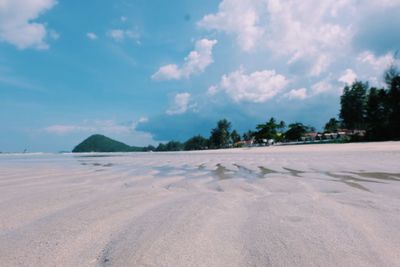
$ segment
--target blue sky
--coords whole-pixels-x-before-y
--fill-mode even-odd
[[[101,133],[133,145],[146,145],[172,139],[183,140],[195,134],[207,135],[218,119],[225,117],[232,121],[235,128],[242,132],[252,128],[272,116],[289,122],[300,121],[321,128],[328,119],[338,114],[340,92],[344,85],[358,79],[370,81],[371,85],[382,86],[382,71],[394,61],[393,52],[400,48],[400,0],[328,0],[324,1],[306,0],[223,0],[183,1],[147,0],[80,1],[76,0],[2,0],[0,7],[0,151],[53,151],[70,150],[83,139],[93,133]]]

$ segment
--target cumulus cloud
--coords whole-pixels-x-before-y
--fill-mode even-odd
[[[324,80],[322,80],[312,85],[311,88],[312,95],[317,95],[325,93],[336,93],[336,94],[340,93],[341,87],[335,86],[330,80],[326,79]]]
[[[257,1],[251,0],[223,0],[219,6],[219,11],[215,14],[209,14],[203,17],[198,23],[199,26],[206,29],[221,31],[236,35],[237,42],[244,51],[249,51],[253,49],[261,38],[263,34],[263,29],[258,25],[259,19],[259,14],[257,10]]]
[[[91,32],[89,32],[86,34],[87,38],[89,38],[91,40],[97,40],[98,38],[98,37],[95,33]]]
[[[118,42],[122,42],[126,39],[132,39],[137,40],[141,37],[140,36],[137,32],[132,30],[116,29],[110,29],[112,30],[108,31],[107,35],[115,41]]]
[[[152,75],[152,80],[178,80],[184,78],[189,78],[191,75],[201,73],[211,64],[213,63],[213,59],[212,55],[213,47],[217,44],[217,40],[200,39],[202,40],[197,41],[195,45],[195,50],[190,52],[188,56],[185,58],[184,63],[181,67],[175,64],[170,64],[160,67],[156,73]]]
[[[213,85],[209,87],[207,91],[207,94],[211,96],[212,96],[218,93],[218,86],[214,85]]]
[[[352,34],[351,28],[338,19],[334,19],[339,12],[349,13],[349,1],[328,0],[324,1],[305,0],[300,2],[295,0],[245,0],[224,0],[220,3],[218,13],[205,15],[198,23],[201,28],[220,31],[235,35],[239,46],[245,51],[253,50],[258,47],[271,49],[275,53],[286,56],[289,65],[299,60],[313,61],[309,74],[313,76],[317,76],[326,71],[333,59],[332,50],[344,49],[349,44]]]
[[[350,45],[350,41],[353,33],[352,28],[336,17],[339,12],[344,16],[350,12],[348,1],[339,1],[335,0],[317,1],[306,0],[301,2],[293,0],[280,1],[276,0],[270,0],[268,3],[268,35],[266,42],[268,47],[272,50],[284,56],[288,57],[288,63],[292,64],[299,60],[309,61],[311,65],[309,72],[309,76],[318,76],[327,70],[335,58],[335,54],[339,51],[346,51]]]
[[[46,38],[49,34],[49,31],[44,23],[34,22],[40,15],[49,10],[56,4],[56,0],[37,0],[33,1],[19,0],[2,0],[0,3],[0,40],[11,44],[15,46],[19,49],[35,48],[38,49],[46,49],[50,46],[46,42]]]
[[[166,114],[171,115],[183,114],[184,113],[191,107],[192,107],[190,104],[191,96],[189,93],[185,92],[184,93],[180,93],[175,95],[173,104],[166,112]]]
[[[392,53],[388,53],[385,55],[379,57],[375,56],[372,52],[368,51],[364,51],[366,52],[361,53],[357,58],[358,61],[362,63],[366,63],[370,65],[373,69],[382,71],[389,67],[390,65],[394,63],[395,60]]]
[[[285,97],[291,100],[297,99],[299,100],[303,100],[307,98],[308,97],[307,93],[307,89],[305,88],[301,88],[299,89],[294,89],[285,94],[284,93],[284,98]]]
[[[239,47],[245,51],[262,51],[266,49],[276,57],[290,66],[292,70],[301,71],[312,77],[318,77],[331,71],[338,61],[354,57],[354,46],[357,38],[363,44],[370,44],[371,33],[377,32],[374,36],[373,40],[380,49],[386,48],[384,54],[388,52],[388,48],[397,47],[399,36],[397,27],[399,20],[400,0],[371,0],[360,5],[358,0],[326,0],[322,1],[308,0],[299,1],[295,0],[221,0],[217,12],[205,15],[198,23],[200,27],[209,30],[214,30],[234,36]],[[357,37],[362,32],[363,38]],[[366,25],[368,19],[368,28]]]
[[[338,80],[340,82],[341,82],[345,84],[352,84],[357,78],[357,74],[351,69],[347,69],[343,74]]]
[[[152,79],[157,80],[179,80],[182,76],[182,71],[177,65],[173,64],[167,64],[169,65],[162,66],[156,73],[152,75]]]
[[[288,81],[285,76],[276,73],[275,70],[268,70],[258,71],[248,74],[242,68],[227,75],[223,75],[218,86],[210,87],[209,92],[210,94],[214,94],[218,91],[223,91],[232,99],[236,102],[246,101],[250,102],[259,103],[265,102],[273,98],[285,88],[288,83]]]

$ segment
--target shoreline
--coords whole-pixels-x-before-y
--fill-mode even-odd
[[[0,164],[0,261],[6,266],[110,266],[303,266],[395,266],[400,264],[400,232],[396,230],[400,224],[400,142],[332,145],[281,146],[187,152],[143,153],[104,153],[27,155],[2,157]]]
[[[334,145],[343,145],[343,147],[351,145],[361,144],[374,146],[375,145],[383,144],[385,147],[385,144],[400,144],[400,141],[368,141],[364,142],[327,142],[297,143],[282,143],[266,146],[254,146],[231,148],[214,149],[194,150],[168,151],[148,151],[126,152],[28,152],[24,153],[20,152],[1,152],[0,157],[3,155],[38,155],[36,156],[45,155],[67,155],[100,154],[138,154],[161,153],[183,153],[215,151],[225,151],[246,149],[246,150],[266,148],[281,147],[288,147],[303,146]]]

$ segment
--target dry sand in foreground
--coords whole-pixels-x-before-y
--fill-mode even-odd
[[[400,142],[334,145],[311,145],[180,153],[98,154],[69,155],[0,155],[0,266],[249,266],[400,266]]]

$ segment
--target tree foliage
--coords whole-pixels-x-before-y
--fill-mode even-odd
[[[235,130],[234,129],[231,133],[231,140],[234,144],[241,141],[241,138],[239,133]]]
[[[184,150],[190,151],[191,150],[203,150],[208,148],[208,139],[207,139],[200,135],[197,135],[187,140],[184,144]]]
[[[387,131],[388,127],[388,118],[387,120],[388,111],[386,106],[387,98],[387,92],[383,89],[371,88],[368,94],[366,108],[366,115],[367,135],[368,139],[373,140],[384,140],[387,135],[388,135]]]
[[[270,120],[263,124],[260,124],[256,126],[257,131],[258,130],[255,134],[255,137],[258,142],[262,142],[262,140],[267,139],[265,140],[271,139],[275,139],[277,135],[279,126],[276,121],[272,116],[270,119]]]
[[[231,140],[230,135],[231,124],[228,120],[224,119],[221,120],[217,122],[217,127],[213,129],[212,128],[210,139],[210,146],[213,148],[225,148],[229,146]]]
[[[286,140],[292,141],[296,141],[300,140],[303,135],[309,131],[310,127],[306,126],[301,123],[293,123],[288,126],[289,129],[286,131],[285,136]]]
[[[385,72],[384,77],[387,87],[379,89],[374,87],[370,88],[367,82],[356,81],[350,86],[346,85],[340,100],[340,122],[335,118],[331,118],[325,125],[324,130],[327,132],[337,132],[340,127],[344,127],[350,130],[366,130],[366,136],[367,140],[400,140],[400,71],[393,65]],[[102,135],[95,135],[91,136],[74,148],[73,152],[120,152],[143,151],[166,151],[199,150],[211,148],[227,148],[241,140],[240,134],[235,130],[231,131],[231,123],[226,119],[222,119],[217,122],[217,126],[211,131],[209,139],[199,135],[192,137],[183,143],[176,141],[171,141],[165,144],[161,143],[155,148],[154,146],[140,147],[133,147],[111,139]],[[286,125],[284,121],[277,122],[276,118],[270,118],[266,123],[256,125],[256,131],[249,130],[243,134],[243,140],[248,141],[255,139],[260,143],[265,139],[273,139],[276,141],[298,141],[308,132],[316,130],[299,122],[290,124],[286,129]]]
[[[332,118],[325,124],[324,129],[324,131],[327,132],[337,132],[340,127],[340,123],[336,118]]]
[[[400,73],[396,68],[395,76],[392,69],[391,80],[388,81],[388,90],[387,95],[388,95],[387,99],[388,119],[388,125],[390,125],[389,134],[390,138],[398,140],[400,139]]]
[[[107,137],[103,135],[96,134],[87,138],[74,148],[72,152],[76,153],[89,152],[129,152],[144,151],[144,149],[139,147],[133,147]]]
[[[170,141],[166,144],[160,143],[156,149],[156,151],[160,152],[173,151],[179,151],[183,150],[183,144],[177,141]]]
[[[368,83],[356,82],[350,86],[346,86],[341,97],[341,104],[340,117],[345,128],[350,129],[365,129],[367,140],[400,140],[400,71],[393,65],[384,73],[384,79],[387,85],[386,89],[369,88]]]
[[[243,134],[242,137],[244,141],[249,141],[253,138],[255,133],[253,131],[249,130]]]
[[[345,86],[340,102],[341,102],[340,117],[344,126],[349,129],[365,129],[365,106],[367,94],[368,87],[369,87],[368,83],[364,83],[359,81],[355,81],[351,86]]]

